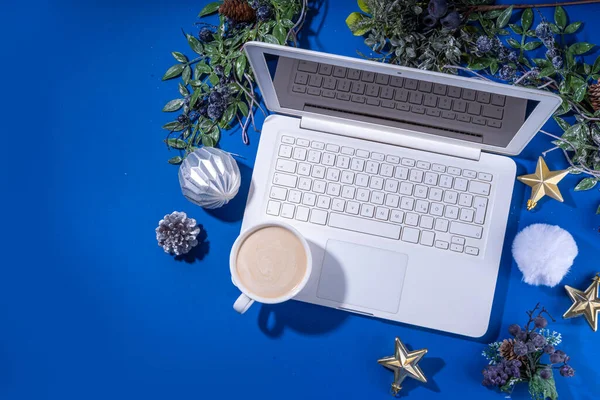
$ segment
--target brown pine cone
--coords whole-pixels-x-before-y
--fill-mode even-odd
[[[236,22],[250,22],[255,21],[256,17],[255,10],[250,6],[246,0],[224,0],[223,4],[219,8],[218,13]]]
[[[514,346],[515,340],[513,339],[505,339],[502,343],[499,348],[499,353],[504,359],[509,360],[514,360],[520,358],[515,354],[514,350]]]
[[[594,110],[595,111],[596,111],[600,110],[600,83],[596,83],[589,86],[588,91],[588,97],[591,103]]]

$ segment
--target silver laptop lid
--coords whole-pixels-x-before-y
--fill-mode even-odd
[[[503,154],[515,155],[519,153],[561,104],[560,97],[549,92],[518,87],[364,60],[257,42],[245,44],[245,50],[268,108],[272,111],[291,115],[350,120],[358,123],[379,126],[391,132],[420,136],[435,140]]]

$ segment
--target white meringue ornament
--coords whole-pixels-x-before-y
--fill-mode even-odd
[[[236,162],[230,154],[220,149],[208,147],[202,147],[189,154],[180,166],[179,173],[179,180],[183,195],[192,202],[204,208],[211,209],[218,208],[226,204],[238,194],[241,181],[241,176],[239,168]]]

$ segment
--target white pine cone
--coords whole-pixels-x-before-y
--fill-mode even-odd
[[[197,225],[196,220],[192,218],[188,218],[185,212],[175,212],[165,215],[163,219],[159,221],[159,225],[156,229],[156,236],[158,243],[164,250],[167,253],[178,255],[186,254],[194,247],[198,244],[197,237],[201,230]]]

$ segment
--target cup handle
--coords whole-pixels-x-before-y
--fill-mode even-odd
[[[242,293],[235,302],[233,306],[233,307],[238,313],[242,314],[246,312],[254,302],[254,300]]]

